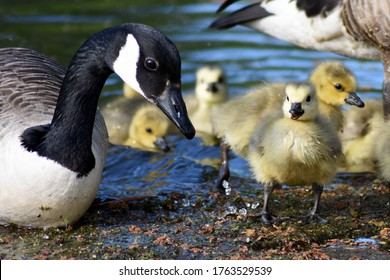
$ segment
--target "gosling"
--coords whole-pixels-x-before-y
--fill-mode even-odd
[[[257,124],[262,121],[262,115],[269,111],[282,106],[284,99],[284,89],[286,84],[282,83],[270,84],[266,83],[262,86],[254,89],[246,95],[236,99],[230,100],[213,109],[212,116],[212,124],[215,135],[221,140],[220,147],[221,166],[219,176],[215,186],[218,191],[225,190],[222,186],[223,181],[229,179],[230,175],[228,163],[228,152],[229,148],[236,154],[242,157],[246,157],[249,143],[249,138]],[[339,62],[335,61],[328,61],[320,64],[315,68],[308,79],[314,84],[317,93],[320,113],[329,119],[337,131],[342,131],[344,121],[341,106],[347,104],[359,107],[364,107],[364,102],[359,98],[355,92],[356,88],[356,80],[352,73]]]
[[[364,108],[364,102],[356,95],[356,79],[352,72],[341,63],[336,61],[326,61],[317,66],[309,77],[309,81],[315,86],[319,101],[319,109],[321,113],[331,120],[337,131],[341,131],[344,123],[344,119],[341,106],[346,104],[353,105],[360,108]]]
[[[342,147],[337,133],[330,121],[319,113],[318,102],[314,87],[308,83],[288,83],[285,88],[285,99],[281,110],[276,107],[274,112],[267,113],[251,135],[247,158],[250,167],[258,182],[264,185],[264,204],[260,216],[264,223],[268,224],[278,220],[270,213],[269,199],[274,188],[282,184],[293,186],[301,186],[311,184],[314,196],[314,206],[304,218],[305,223],[317,218],[321,219],[317,213],[321,195],[323,191],[323,187],[336,175],[338,163],[342,154]]]
[[[197,132],[209,134],[213,134],[211,119],[211,114],[212,108],[225,102],[228,98],[228,93],[225,74],[221,68],[216,66],[205,66],[198,69],[196,73],[196,79],[195,94],[185,96],[184,98],[189,116]]]
[[[381,100],[369,99],[365,101],[365,107],[361,109],[354,107],[349,108],[343,112],[345,121],[344,127],[342,133],[340,134],[343,146],[343,149],[345,157],[340,167],[340,171],[353,172],[376,172],[374,150],[377,143],[376,139],[382,131],[383,119],[383,103]]]
[[[116,145],[123,145],[146,151],[159,152],[166,152],[171,150],[164,137],[168,134],[169,128],[171,124],[164,114],[153,107],[142,99],[138,98],[124,98],[122,97],[115,100],[102,109],[102,113],[106,123],[109,136],[109,143]]]

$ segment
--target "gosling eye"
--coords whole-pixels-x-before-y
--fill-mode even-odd
[[[158,62],[154,59],[150,57],[147,57],[144,62],[144,66],[149,70],[152,71],[156,71],[158,68]]]
[[[219,76],[218,83],[224,83],[224,77],[221,76],[220,78]]]
[[[146,132],[150,134],[152,133],[152,129],[148,127],[148,128],[145,129]]]
[[[308,97],[307,95],[306,102],[310,102],[311,100],[311,96],[309,95]]]
[[[343,86],[340,84],[335,84],[334,87],[338,90],[340,91],[343,90]]]
[[[289,101],[289,97],[287,95],[287,101]]]

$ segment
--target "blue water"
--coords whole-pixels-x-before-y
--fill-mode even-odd
[[[199,67],[205,64],[219,65],[225,69],[231,97],[245,93],[251,87],[262,81],[275,81],[305,80],[314,66],[320,61],[332,59],[342,60],[356,76],[359,88],[358,94],[364,98],[379,97],[383,78],[383,71],[381,63],[374,61],[365,61],[352,59],[329,53],[301,49],[279,40],[243,27],[238,27],[222,31],[211,30],[207,28],[216,16],[214,12],[218,7],[218,3],[185,1],[153,1],[158,4],[146,7],[136,4],[142,1],[123,1],[123,4],[116,3],[114,7],[99,10],[95,13],[88,10],[81,10],[76,7],[67,7],[62,11],[47,7],[48,11],[37,9],[28,9],[18,12],[17,7],[8,14],[0,11],[2,27],[0,31],[0,47],[11,46],[20,46],[29,47],[50,55],[65,65],[74,52],[86,37],[98,30],[108,26],[125,22],[137,22],[151,25],[158,28],[174,41],[180,51],[182,60],[182,72],[183,94],[189,94],[193,91],[195,78],[194,72]],[[219,147],[204,146],[199,138],[189,141],[179,136],[171,136],[167,139],[173,148],[171,152],[163,154],[140,151],[120,146],[110,146],[107,162],[98,196],[103,199],[110,198],[120,198],[144,195],[153,195],[165,191],[175,191],[193,193],[206,190],[208,185],[211,187],[219,171],[214,167],[201,164],[202,160],[209,158],[214,159],[219,157]],[[122,81],[115,75],[109,78],[102,94],[102,99],[121,94]],[[232,174],[246,179],[251,177],[245,161],[235,156],[231,162]],[[85,1],[93,7],[94,1]],[[171,4],[175,2],[188,4]]]

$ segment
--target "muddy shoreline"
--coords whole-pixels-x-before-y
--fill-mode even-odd
[[[34,230],[0,226],[0,259],[174,259],[318,259],[339,259],[390,260],[390,188],[374,181],[375,177],[370,175],[350,176],[344,174],[339,176],[323,193],[320,212],[322,217],[326,219],[326,223],[303,224],[299,218],[306,213],[312,204],[311,187],[283,188],[274,192],[272,203],[275,214],[279,216],[291,216],[290,220],[267,226],[262,224],[256,216],[260,212],[262,201],[262,191],[253,180],[232,177],[230,184],[232,190],[230,195],[221,195],[208,191],[213,188],[211,183],[195,185],[193,194],[174,192],[160,194],[154,197],[131,197],[119,200],[101,201],[97,199],[79,222],[65,229]]]

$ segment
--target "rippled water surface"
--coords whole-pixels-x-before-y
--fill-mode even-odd
[[[364,98],[379,97],[383,77],[382,66],[379,62],[355,60],[328,53],[300,49],[287,43],[239,26],[227,31],[208,30],[208,25],[216,18],[215,11],[220,3],[214,1],[56,1],[55,5],[50,1],[31,1],[35,3],[3,0],[0,4],[0,47],[17,46],[32,48],[51,56],[65,66],[82,42],[91,34],[106,27],[126,22],[136,22],[151,25],[158,28],[174,41],[180,51],[182,59],[182,72],[183,94],[190,94],[194,88],[195,70],[205,64],[221,65],[227,74],[230,96],[242,95],[249,87],[263,81],[278,81],[303,80],[307,78],[312,68],[320,61],[331,59],[341,60],[356,74],[359,88],[358,93]],[[179,136],[171,136],[167,139],[174,150],[165,154],[146,152],[120,146],[111,146],[99,194],[100,199],[119,198],[143,195],[153,195],[162,191],[172,191],[189,192],[199,190],[199,186],[207,182],[212,183],[219,172],[213,167],[201,164],[202,160],[218,158],[219,151],[218,147],[202,145],[202,141],[196,138],[190,142]],[[117,76],[113,75],[108,80],[101,97],[102,102],[112,96],[121,94],[122,83]],[[231,163],[233,174],[240,177],[247,178],[251,176],[244,160],[235,157]],[[236,4],[234,10],[241,5]]]

